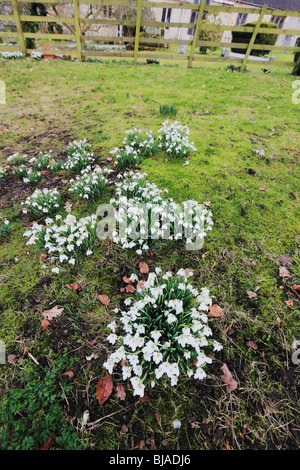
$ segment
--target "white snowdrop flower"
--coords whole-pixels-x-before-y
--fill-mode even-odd
[[[196,370],[195,375],[194,373],[194,378],[197,379],[201,380],[205,378],[206,376],[206,372],[202,369],[204,368],[198,367]]]
[[[167,321],[170,325],[171,324],[177,321],[177,319],[175,315],[171,314],[170,313],[167,317]]]
[[[116,321],[112,321],[111,323],[107,325],[108,328],[112,330],[113,333],[115,333],[116,329]]]
[[[115,334],[114,333],[110,334],[107,338],[107,342],[108,340],[111,344],[115,344],[118,338],[119,337]]]
[[[159,351],[154,351],[152,357],[152,358],[155,363],[156,364],[160,363],[163,359],[162,353],[158,352]]]
[[[181,425],[181,421],[177,420],[176,420],[172,422],[174,429],[180,429]]]

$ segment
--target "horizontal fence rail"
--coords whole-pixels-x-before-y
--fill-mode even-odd
[[[0,14],[0,19],[8,30],[0,31],[0,38],[13,38],[18,40],[19,48],[8,46],[0,47],[0,51],[20,51],[24,54],[31,54],[33,50],[26,47],[26,39],[58,40],[73,41],[76,48],[72,49],[55,47],[55,43],[51,42],[51,47],[44,52],[47,55],[56,55],[76,57],[80,61],[85,60],[89,57],[114,57],[133,58],[135,63],[141,58],[146,59],[151,58],[177,60],[186,60],[189,68],[195,62],[203,61],[241,63],[241,70],[244,70],[253,49],[269,51],[300,52],[300,47],[296,47],[265,44],[254,44],[258,33],[277,35],[300,36],[300,30],[296,29],[266,28],[262,24],[266,15],[295,18],[300,18],[300,11],[287,11],[270,9],[266,4],[261,8],[246,8],[222,5],[218,6],[206,5],[204,0],[197,4],[180,2],[159,2],[139,0],[47,0],[45,4],[51,6],[68,5],[72,7],[73,16],[61,16],[55,15],[40,16],[20,13],[20,7],[26,5],[39,2],[30,0],[7,0],[11,5],[12,14]],[[209,14],[234,13],[250,14],[259,15],[255,26],[232,25],[218,24],[218,31],[242,32],[251,33],[250,43],[236,43],[219,40],[199,40],[199,30],[210,31],[216,30],[215,24],[206,24],[202,22],[204,12]],[[89,17],[82,17],[80,5],[92,5],[98,7],[133,7],[136,11],[136,17],[132,19],[103,18],[98,15]],[[195,12],[194,22],[178,22],[147,20],[143,18],[142,9],[168,9]],[[146,27],[155,28],[176,28],[180,31],[185,28],[194,31],[189,39],[157,37],[144,37],[141,30]],[[87,25],[132,27],[136,33],[131,36],[125,36],[90,34],[86,35],[82,28]],[[234,57],[214,57],[194,54],[198,47],[240,49],[245,52],[242,56]],[[106,50],[108,51],[86,50],[87,41],[113,42],[127,44],[128,50],[124,51]],[[50,32],[31,32],[25,31],[24,25],[31,22],[46,25],[50,23],[63,25],[64,29],[63,34],[54,34]],[[169,45],[175,44],[186,47],[186,53],[171,53],[166,50],[152,52],[144,50],[143,45],[151,46],[152,44],[166,49]],[[275,61],[280,65],[294,65],[293,62]],[[251,59],[252,63],[261,63],[261,59]]]

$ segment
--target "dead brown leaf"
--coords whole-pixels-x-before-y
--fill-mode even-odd
[[[124,388],[123,385],[118,384],[117,387],[117,396],[121,401],[125,400],[126,396],[126,393]]]
[[[98,295],[98,297],[97,297],[103,305],[104,305],[108,306],[110,302],[110,298],[106,295],[104,294],[100,294],[102,295]]]
[[[125,289],[127,293],[134,293],[135,291],[134,287],[130,284],[126,285]]]
[[[246,292],[248,296],[250,299],[253,298],[257,298],[257,296],[256,292],[249,290],[246,291]]]
[[[49,450],[50,447],[54,444],[55,440],[56,437],[54,433],[52,433],[49,438],[46,442],[46,443],[42,445],[39,449],[40,450]]]
[[[50,323],[46,318],[44,318],[41,323],[41,327],[44,331],[45,330],[49,327]]]
[[[278,259],[279,260],[281,265],[284,266],[290,266],[292,264],[292,260],[289,254],[281,254]]]
[[[100,404],[101,406],[108,399],[112,392],[113,388],[113,382],[111,377],[107,374],[106,375],[103,380],[101,378],[97,384],[96,397]]]
[[[128,432],[128,428],[124,423],[121,428],[121,432],[123,433],[127,433]]]
[[[16,355],[12,354],[11,354],[7,356],[7,362],[11,364],[14,363],[15,358],[16,360]]]
[[[143,274],[148,274],[149,272],[149,266],[148,264],[144,262],[140,262],[139,265],[140,272]]]
[[[258,346],[256,344],[253,340],[249,340],[246,342],[246,346],[252,349],[257,350],[258,350]]]
[[[286,301],[286,303],[292,310],[293,308],[293,301],[290,299]]]
[[[70,370],[71,371],[68,371],[64,373],[63,372],[63,376],[65,376],[69,378],[69,379],[73,378],[74,374],[74,372]]]
[[[68,201],[67,201],[64,206],[67,213],[70,213],[72,210],[72,204]]]
[[[75,282],[76,283],[66,284],[61,287],[66,287],[71,290],[76,291],[79,289],[79,285]]]
[[[222,364],[224,365],[220,368],[223,370],[224,374],[224,375],[221,376],[222,381],[226,384],[226,388],[225,389],[227,393],[230,393],[237,388],[238,384],[236,380],[234,380],[232,375],[226,364]]]
[[[63,307],[56,306],[52,308],[53,309],[43,311],[43,314],[44,318],[52,322],[53,318],[59,317],[63,313],[64,309]]]
[[[210,317],[222,317],[224,316],[224,312],[223,309],[216,304],[212,304],[214,305],[208,306],[208,314],[206,314]]]
[[[151,401],[151,399],[148,393],[146,392],[145,392],[143,397],[139,397],[139,401],[142,403],[149,402]]]
[[[284,278],[286,277],[290,277],[290,273],[286,267],[284,266],[280,266],[279,269],[279,276]]]

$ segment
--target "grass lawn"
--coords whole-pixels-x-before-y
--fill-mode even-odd
[[[6,83],[7,103],[0,106],[0,167],[7,167],[7,176],[0,180],[0,226],[6,218],[13,224],[14,232],[0,238],[0,338],[6,345],[7,363],[0,365],[0,449],[39,449],[55,433],[51,449],[163,449],[167,450],[242,449],[299,449],[299,366],[293,358],[293,341],[299,339],[299,196],[299,106],[292,102],[294,76],[290,76],[290,68],[273,65],[269,74],[262,73],[263,65],[248,65],[247,73],[231,73],[224,63],[205,64],[188,70],[184,64],[138,65],[110,60],[102,63],[13,61],[0,60],[0,79]],[[151,258],[103,241],[97,241],[93,255],[80,257],[79,263],[64,269],[58,275],[44,268],[40,256],[44,252],[26,244],[23,234],[36,218],[22,212],[22,203],[34,189],[12,173],[15,164],[6,159],[15,152],[33,157],[52,150],[54,156],[65,160],[69,143],[76,139],[87,139],[100,166],[111,167],[110,151],[121,144],[127,130],[136,128],[156,134],[164,121],[158,107],[165,104],[178,106],[177,120],[188,127],[197,150],[191,153],[189,165],[183,166],[184,160],[172,160],[162,151],[144,160],[140,167],[160,189],[167,189],[177,203],[193,198],[211,208],[214,224],[200,251],[186,251],[174,242],[156,245]],[[208,318],[215,337],[223,346],[223,351],[215,352],[204,381],[181,377],[176,387],[160,386],[148,390],[147,400],[139,400],[118,370],[113,375],[113,391],[102,406],[96,398],[97,383],[107,375],[103,365],[114,347],[106,341],[108,325],[115,317],[114,309],[129,296],[123,278],[139,271],[140,261],[148,261],[151,273],[157,267],[174,272],[181,268],[194,269],[193,282],[196,288],[207,287],[214,303],[223,308],[224,316]],[[70,201],[74,215],[84,217],[95,213],[99,203],[107,203],[114,194],[115,172],[102,197],[95,202],[83,201],[68,191],[70,174],[66,170],[44,176],[38,188],[58,188],[64,202],[58,214],[66,216],[64,204]],[[43,312],[57,306],[65,310],[45,329],[41,328]],[[227,365],[238,387],[228,394],[223,378],[223,363]],[[97,297],[103,293],[110,298],[109,306],[103,305]],[[88,409],[90,422],[84,426],[81,418]],[[173,427],[175,419],[181,422],[180,430]]]

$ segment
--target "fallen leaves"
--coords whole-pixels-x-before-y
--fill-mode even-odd
[[[54,444],[56,437],[54,433],[52,433],[49,438],[46,442],[46,443],[42,445],[39,449],[40,450],[49,450],[50,447]]]
[[[234,379],[231,373],[226,364],[223,364],[223,366],[221,368],[224,374],[221,377],[222,380],[226,386],[225,389],[227,393],[230,393],[236,389],[237,389],[238,385],[237,381]]]
[[[50,322],[54,319],[62,315],[64,308],[62,307],[56,306],[52,308],[53,309],[43,311],[43,314],[44,318],[41,323],[41,327],[43,330],[47,330],[50,325]]]
[[[125,291],[128,293],[134,293],[135,291],[134,287],[130,284],[129,284],[125,286]]]
[[[107,295],[103,294],[99,294],[97,298],[99,299],[102,304],[108,306],[110,302],[110,298]]]
[[[289,254],[281,254],[278,259],[278,260],[282,266],[290,266],[292,264],[292,260]]]
[[[63,372],[63,377],[70,379],[72,379],[74,376],[74,372],[70,370],[68,371],[64,373]]]
[[[72,282],[74,283],[67,284],[63,284],[62,287],[65,287],[73,291],[77,291],[79,292],[83,290],[84,290],[87,285],[88,284],[84,283],[79,284],[76,282]]]
[[[140,273],[144,274],[148,274],[149,272],[149,266],[148,264],[144,262],[140,262],[139,265]]]
[[[62,307],[56,306],[52,308],[53,309],[43,311],[43,317],[49,321],[52,321],[53,319],[58,317],[61,316],[64,310],[64,308]]]
[[[222,308],[216,304],[212,304],[214,305],[208,306],[208,317],[222,317],[224,316],[224,312]]]
[[[125,400],[126,396],[126,393],[124,388],[123,385],[119,384],[118,383],[116,390],[117,388],[117,396],[121,401]]]
[[[45,318],[44,318],[41,323],[41,327],[43,330],[47,330],[50,325],[50,322]]]
[[[71,213],[72,209],[72,204],[68,201],[67,201],[64,206],[65,209],[67,213]]]
[[[100,379],[97,385],[96,393],[96,397],[100,405],[103,405],[107,399],[108,399],[112,392],[113,388],[113,382],[111,377],[107,374],[104,378],[105,379]]]
[[[139,397],[139,401],[142,403],[150,402],[151,400],[151,399],[148,393],[146,392],[145,392],[143,397]]]
[[[262,356],[264,354],[262,353],[258,350],[258,346],[257,345],[253,340],[249,339],[246,343],[246,346],[251,349],[255,350],[258,354]]]
[[[250,299],[255,298],[256,300],[257,296],[256,292],[249,290],[246,291],[246,292],[248,296]]]
[[[290,277],[290,273],[286,267],[287,266],[280,266],[279,269],[279,276],[283,278],[288,277]]]
[[[294,284],[292,285],[294,286],[287,285],[288,288],[289,286],[289,288],[295,295],[299,300],[300,298],[300,294],[296,291],[300,291],[300,285]]]
[[[76,283],[66,284],[62,285],[62,287],[66,287],[71,290],[73,291],[77,291],[79,289],[79,285],[75,282]]]

